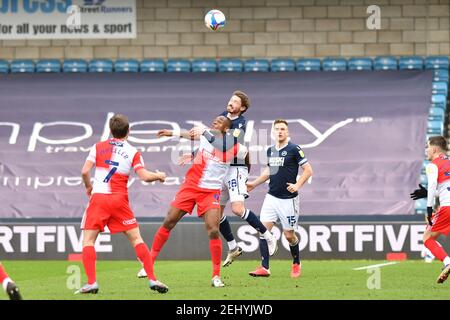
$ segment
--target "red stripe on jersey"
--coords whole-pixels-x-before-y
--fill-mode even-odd
[[[445,181],[450,179],[450,160],[447,156],[443,155],[440,155],[439,157],[432,161],[432,163],[436,165],[438,168],[438,183],[441,183]]]
[[[132,162],[132,166],[135,172],[137,172],[139,170],[144,168],[144,163],[143,163],[141,155],[139,151],[135,153],[135,155]]]
[[[237,144],[235,144],[233,148],[230,149],[225,152],[221,152],[220,150],[216,149],[214,149],[214,156],[221,160],[223,162],[229,162],[234,158],[235,158],[237,154],[239,149],[239,145]]]
[[[114,193],[127,193],[128,191],[127,185],[129,176],[128,175],[124,175],[116,172],[112,176],[110,180],[110,184],[111,192]]]
[[[107,168],[109,169],[110,165],[105,162],[107,160],[111,160],[112,157],[113,145],[109,144],[109,140],[107,141],[100,142],[96,144],[96,167],[100,167]]]
[[[186,174],[186,182],[190,182],[195,184],[198,185],[202,177],[208,160],[203,157],[203,151],[199,151],[194,159],[193,164]]]

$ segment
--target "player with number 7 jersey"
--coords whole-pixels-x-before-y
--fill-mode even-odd
[[[106,225],[112,233],[124,232],[134,249],[137,256],[147,273],[149,288],[165,294],[169,288],[155,277],[149,249],[142,239],[136,219],[130,207],[128,197],[128,179],[133,169],[140,179],[147,182],[158,181],[164,182],[166,175],[162,172],[151,172],[145,169],[144,162],[139,152],[127,142],[129,131],[129,122],[126,116],[118,114],[110,118],[109,125],[113,138],[96,143],[91,149],[82,170],[82,177],[87,194],[90,198],[82,220],[81,227],[83,231],[83,243],[82,260],[88,280],[87,284],[75,293],[96,293],[100,290],[96,280],[96,254],[94,245],[99,233],[104,231]],[[90,172],[95,167],[94,185],[91,185]]]

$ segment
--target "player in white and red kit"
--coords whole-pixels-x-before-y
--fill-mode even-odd
[[[447,143],[444,137],[441,136],[429,137],[427,148],[427,154],[428,158],[431,162],[426,166],[426,172],[428,183],[428,191],[422,187],[414,191],[411,195],[414,200],[427,197],[427,217],[428,225],[423,237],[425,247],[429,249],[434,256],[443,261],[444,267],[437,280],[437,283],[442,283],[447,279],[450,272],[450,258],[440,243],[436,241],[442,234],[447,236],[450,231],[450,158],[446,155]],[[436,195],[439,197],[439,208],[433,216],[433,208]]]
[[[83,231],[83,244],[82,259],[86,274],[88,278],[88,283],[75,293],[97,293],[99,289],[96,279],[96,254],[94,246],[98,233],[103,232],[106,225],[112,234],[122,232],[126,235],[134,249],[138,258],[144,266],[148,276],[150,288],[164,294],[169,290],[166,285],[157,280],[154,274],[150,253],[140,234],[139,227],[129,204],[128,197],[128,179],[133,169],[140,179],[147,182],[158,181],[164,182],[166,175],[162,172],[151,172],[146,170],[140,153],[126,141],[129,133],[129,124],[127,116],[116,114],[110,120],[109,125],[113,138],[99,142],[92,147],[84,165],[82,169],[82,176],[86,191],[90,199],[82,220],[81,227]],[[91,185],[90,172],[95,167],[94,185]]]
[[[0,264],[0,284],[8,295],[11,300],[22,300],[21,293],[20,295],[19,289],[12,279],[10,278],[6,272],[6,271],[1,263]]]
[[[185,179],[174,199],[162,226],[158,230],[153,240],[151,253],[153,262],[170,236],[170,232],[181,218],[187,213],[191,214],[196,204],[198,216],[204,219],[210,242],[210,249],[213,267],[212,287],[223,287],[224,285],[220,278],[220,268],[222,245],[219,235],[220,213],[220,191],[230,163],[235,156],[240,156],[248,151],[243,145],[236,143],[232,134],[227,132],[231,125],[230,120],[224,116],[218,116],[212,124],[212,130],[205,130],[200,137],[200,145],[193,159],[193,164],[185,175]],[[182,162],[191,161],[191,154],[186,157],[182,158]]]

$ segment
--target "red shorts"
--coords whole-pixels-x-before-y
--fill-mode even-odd
[[[129,206],[128,195],[126,194],[100,194],[96,193],[91,196],[88,206],[85,211],[81,225],[81,229],[86,230],[99,230],[103,232],[106,225],[112,234],[125,231],[138,227],[138,225],[135,217]]]
[[[446,235],[450,232],[450,207],[448,206],[443,206],[445,207],[440,207],[440,208],[435,214],[432,219],[432,225],[430,230],[433,232],[438,232],[442,233]]]
[[[197,213],[199,217],[203,215],[206,211],[212,209],[220,209],[220,202],[219,204],[220,197],[220,190],[208,189],[204,189],[191,185],[183,183],[180,188],[171,204],[174,207],[189,213],[191,214],[196,204],[197,206]]]

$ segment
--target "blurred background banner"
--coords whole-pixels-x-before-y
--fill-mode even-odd
[[[136,14],[136,0],[85,0],[41,1],[12,0],[14,1],[0,1],[0,39],[11,40],[26,39],[30,40],[41,39],[105,39],[136,38],[137,31]]]
[[[193,143],[173,138],[156,138],[157,129],[186,130],[199,123],[209,125],[214,117],[224,110],[233,91],[239,88],[249,94],[252,104],[245,116],[248,120],[246,139],[250,144],[252,166],[250,180],[259,175],[266,163],[265,148],[274,143],[270,136],[272,122],[278,118],[288,119],[292,142],[301,145],[314,170],[313,181],[300,190],[300,215],[409,215],[414,213],[414,203],[408,195],[417,186],[424,153],[429,103],[431,96],[432,71],[411,71],[346,72],[207,74],[178,73],[156,74],[35,74],[7,76],[0,78],[0,193],[0,218],[81,218],[88,200],[81,182],[81,168],[92,145],[109,135],[108,120],[114,113],[126,113],[131,123],[130,143],[141,151],[148,169],[166,171],[168,178],[165,184],[145,185],[134,174],[130,180],[130,201],[136,217],[164,217],[187,169],[176,164],[178,156],[191,150]],[[252,192],[245,206],[259,213],[268,186],[261,186]]]

